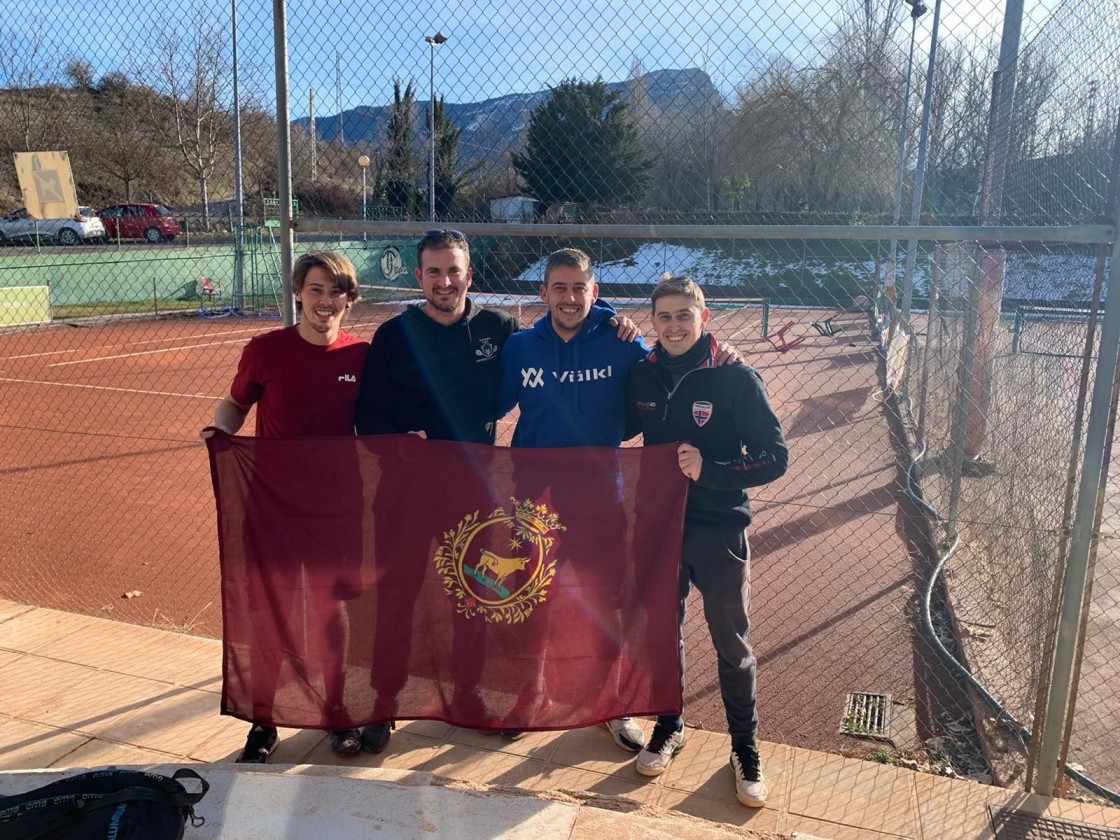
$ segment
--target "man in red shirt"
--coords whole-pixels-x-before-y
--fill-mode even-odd
[[[354,434],[353,418],[369,343],[341,331],[342,322],[359,295],[356,271],[349,259],[335,252],[309,252],[298,259],[293,268],[292,287],[301,317],[294,327],[279,329],[254,337],[244,349],[228,396],[217,405],[212,425],[199,434],[205,440],[217,429],[235,435],[242,427],[251,408],[256,405],[256,435],[263,437],[316,437]],[[265,763],[279,740],[275,726],[254,723],[238,762]],[[336,755],[353,756],[362,749],[359,729],[331,731],[330,744]],[[275,693],[277,674],[270,674],[260,657],[252,657],[253,681],[261,695]],[[326,710],[342,701],[342,674],[323,673]],[[262,593],[263,600],[271,600],[277,593]]]

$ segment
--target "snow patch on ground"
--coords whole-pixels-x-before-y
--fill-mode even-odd
[[[749,252],[732,256],[720,248],[662,243],[646,243],[628,257],[595,265],[598,282],[603,285],[619,283],[653,285],[665,274],[688,274],[705,286],[729,285],[748,288],[765,278],[781,288],[790,288],[792,283],[827,290],[830,280],[841,276],[858,279],[864,287],[871,287],[875,277],[875,260],[809,256],[801,260],[791,260],[784,255]],[[1055,253],[1046,254],[1011,252],[1007,256],[1005,298],[1088,301],[1092,294],[1095,260],[1087,254]],[[928,293],[930,267],[927,255],[921,254],[914,272],[915,295],[924,296]],[[546,259],[542,258],[521,273],[517,280],[532,283],[542,282]]]

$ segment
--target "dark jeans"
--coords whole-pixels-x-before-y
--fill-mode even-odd
[[[683,540],[679,611],[682,688],[685,668],[684,629],[686,600],[693,583],[701,593],[705,617],[717,655],[719,682],[732,743],[737,746],[755,743],[758,721],[756,697],[756,659],[749,643],[750,559],[746,531],[736,526],[717,526],[686,523]],[[682,716],[661,716],[658,721],[671,726],[683,722]]]

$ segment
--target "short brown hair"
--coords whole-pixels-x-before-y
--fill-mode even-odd
[[[301,292],[308,273],[312,267],[322,268],[331,277],[335,290],[345,292],[350,303],[356,302],[360,297],[355,266],[347,256],[333,251],[312,251],[304,254],[294,263],[292,274],[292,292]]]
[[[544,271],[543,285],[547,287],[550,274],[557,267],[572,267],[588,275],[591,281],[595,283],[595,276],[591,264],[591,257],[581,250],[573,248],[563,248],[551,253],[547,259]]]
[[[426,231],[417,244],[416,254],[417,258],[417,268],[421,267],[424,250],[453,249],[461,249],[466,253],[469,266],[470,252],[466,237],[461,231],[446,229]]]
[[[705,296],[699,284],[688,275],[667,276],[657,283],[651,294],[651,304],[656,310],[656,301],[661,298],[672,295],[683,295],[687,297],[702,310],[706,308]]]

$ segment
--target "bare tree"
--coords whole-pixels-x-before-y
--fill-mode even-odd
[[[98,142],[90,146],[92,162],[98,169],[118,182],[126,201],[134,201],[135,189],[140,184],[154,185],[160,179],[160,172],[168,169],[164,138],[149,116],[156,110],[155,103],[157,96],[150,88],[133,84],[121,73],[112,73],[102,78],[92,93],[93,113],[98,129]]]
[[[156,36],[159,76],[169,95],[167,105],[174,130],[174,145],[197,183],[205,228],[210,228],[210,183],[219,162],[228,158],[231,124],[223,99],[227,89],[230,70],[224,26],[217,23],[206,24],[207,17],[201,13],[195,16],[196,27],[183,32],[177,26]]]
[[[900,0],[885,3],[851,2],[817,64],[799,67],[784,57],[774,57],[766,68],[740,86],[734,130],[729,132],[724,165],[727,176],[749,185],[757,207],[787,211],[880,212],[890,203],[897,171],[897,133],[903,93]]]
[[[53,49],[38,35],[27,36],[8,30],[0,30],[0,125],[4,125],[0,137],[8,159],[11,152],[52,149],[61,147],[60,127],[64,123],[65,109],[59,106],[64,92],[58,81],[59,60]]]

